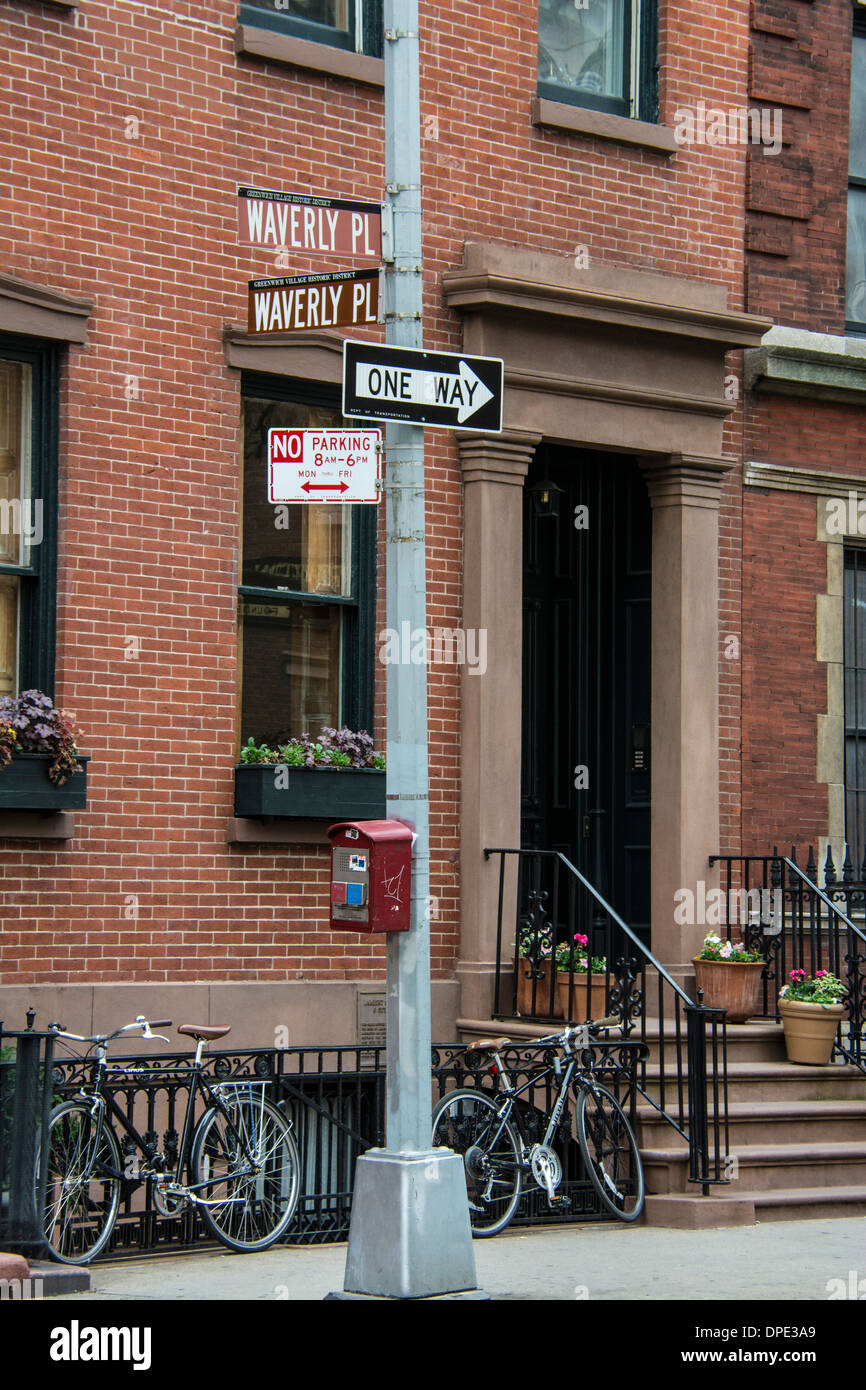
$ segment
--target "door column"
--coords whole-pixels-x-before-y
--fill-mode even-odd
[[[486,632],[487,668],[483,675],[463,669],[461,731],[461,937],[457,974],[461,989],[459,1017],[489,1019],[493,1003],[499,880],[498,859],[484,860],[485,847],[519,848],[520,838],[522,668],[523,483],[540,435],[508,432],[496,436],[459,435],[458,444],[464,491],[463,627]],[[505,950],[510,957],[515,907],[516,861],[512,861],[504,900]]]
[[[706,929],[674,921],[676,890],[686,887],[695,893],[698,880],[711,881],[707,857],[719,849],[718,584],[719,507],[722,483],[732,464],[722,459],[678,454],[641,462],[653,510],[652,553],[651,797],[652,951],[667,967],[682,967],[676,974],[687,974]]]

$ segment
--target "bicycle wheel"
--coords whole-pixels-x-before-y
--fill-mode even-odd
[[[231,1125],[216,1106],[205,1111],[194,1135],[190,1164],[192,1185],[205,1184],[194,1193],[210,1205],[197,1205],[207,1227],[223,1244],[236,1251],[262,1250],[278,1240],[294,1217],[299,1197],[301,1163],[288,1120],[271,1104],[254,1096],[223,1100]]]
[[[619,1219],[629,1222],[637,1219],[644,1206],[644,1177],[641,1159],[633,1132],[625,1114],[615,1097],[603,1087],[593,1084],[582,1089],[577,1105],[577,1135],[586,1170],[601,1200]]]
[[[433,1147],[445,1146],[463,1157],[472,1234],[478,1237],[493,1236],[505,1228],[515,1213],[522,1191],[521,1139],[510,1123],[501,1124],[495,1103],[480,1090],[466,1089],[451,1092],[436,1104],[433,1115]]]
[[[87,1103],[71,1101],[58,1106],[50,1116],[43,1230],[52,1258],[66,1264],[88,1264],[106,1247],[116,1220],[122,1191],[122,1166],[116,1136],[105,1122],[99,1129]],[[37,1194],[39,1177],[37,1162]]]

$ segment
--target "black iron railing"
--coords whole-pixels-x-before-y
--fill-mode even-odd
[[[499,881],[494,1016],[503,1019],[520,1017],[535,1021],[564,1020],[575,1023],[602,1016],[617,1016],[623,1040],[642,1044],[634,1076],[637,1093],[688,1142],[690,1180],[707,1193],[711,1184],[728,1184],[728,1106],[725,1011],[709,1009],[693,1001],[599,892],[560,851],[487,849],[484,857],[499,857]],[[595,971],[576,969],[580,953],[598,965]],[[516,904],[516,916],[505,921],[506,891]],[[557,950],[566,957],[566,969],[556,971]]]
[[[291,1118],[301,1158],[301,1199],[286,1243],[299,1244],[344,1240],[348,1234],[356,1159],[366,1150],[385,1142],[385,1049],[373,1047],[310,1047],[212,1052],[204,1058],[207,1075],[219,1080],[252,1078],[266,1082],[267,1094]],[[5,1213],[14,1212],[15,1221],[0,1227],[0,1247],[36,1251],[41,1245],[39,1199],[34,1190],[35,1150],[46,1134],[47,1107],[75,1095],[92,1080],[93,1061],[85,1057],[51,1057],[52,1034],[4,1034],[0,1026],[0,1175]],[[104,1086],[153,1149],[175,1156],[189,1096],[189,1054],[166,1049],[163,1053],[112,1058]],[[154,1206],[151,1185],[131,1180],[124,1188],[120,1211],[105,1258],[213,1244],[194,1208],[169,1217]],[[515,1221],[525,1224],[559,1223],[565,1220],[609,1219],[583,1169],[568,1107],[554,1143],[564,1166],[563,1192],[571,1199],[568,1213],[551,1212],[540,1192],[525,1192]],[[454,1086],[498,1087],[498,1078],[457,1043],[435,1047],[431,1059],[431,1105]],[[596,1045],[597,1068],[633,1116],[640,1045],[634,1041]],[[505,1050],[511,1076],[522,1083],[551,1065],[547,1050],[530,1040]],[[552,1098],[549,1078],[528,1090],[521,1103],[528,1135],[540,1138]],[[18,1060],[22,1036],[25,1050],[41,1047],[36,1067],[37,1097]],[[123,1159],[136,1156],[130,1140],[118,1133]],[[28,1225],[23,1229],[18,1218],[23,1211]],[[10,1155],[17,1155],[10,1173]]]
[[[846,985],[845,1012],[837,1033],[833,1055],[866,1071],[866,1046],[863,1035],[866,1027],[866,862],[856,876],[847,854],[839,880],[829,848],[823,868],[824,888],[818,887],[819,869],[810,846],[805,871],[799,867],[794,847],[790,857],[778,855],[752,856],[713,855],[709,862],[721,864],[720,885],[724,921],[713,929],[724,939],[744,939],[751,949],[760,950],[766,959],[761,1007],[762,1016],[778,1019],[779,990],[790,980],[791,971],[801,969],[812,975],[823,969],[837,976]]]
[[[33,1030],[34,1010],[28,1010],[26,1030],[6,1032],[0,1022],[0,1249],[12,1249],[36,1258],[45,1252],[41,1216],[44,1205],[46,1164],[43,1144],[53,1097],[53,1035]],[[42,1175],[40,1182],[35,1181],[37,1172]]]

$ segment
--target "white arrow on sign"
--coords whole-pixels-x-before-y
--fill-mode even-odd
[[[457,373],[438,372],[415,368],[388,367],[362,362],[356,363],[356,396],[387,402],[392,401],[457,409],[457,421],[462,423],[479,410],[493,398],[493,394],[467,363],[461,360]]]

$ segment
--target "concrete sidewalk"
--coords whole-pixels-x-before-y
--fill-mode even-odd
[[[848,1288],[852,1271],[866,1283],[866,1217],[761,1224],[756,1226],[692,1231],[596,1224],[532,1230],[513,1229],[495,1238],[473,1243],[479,1284],[493,1299],[635,1301],[706,1300],[829,1300],[837,1279]],[[162,1256],[93,1266],[91,1293],[57,1296],[52,1302],[88,1303],[97,1300],[322,1300],[328,1292],[342,1290],[347,1247],[343,1245],[277,1247],[260,1254],[238,1255],[216,1252]]]

